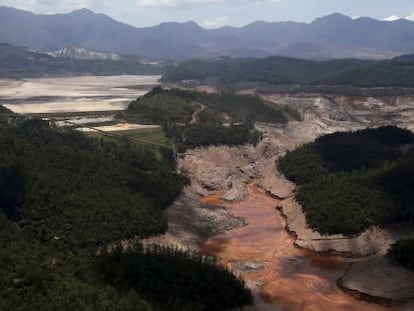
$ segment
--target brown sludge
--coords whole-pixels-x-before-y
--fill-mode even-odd
[[[389,311],[393,309],[358,300],[340,290],[336,284],[337,279],[343,275],[349,264],[345,259],[336,256],[320,255],[294,247],[294,239],[285,231],[285,220],[275,208],[280,201],[271,197],[254,186],[249,186],[249,195],[245,201],[234,203],[222,202],[217,194],[204,198],[202,202],[223,206],[235,216],[243,218],[246,222],[246,226],[234,229],[210,239],[201,246],[201,251],[206,254],[214,255],[223,263],[247,281],[260,282],[262,286],[260,294],[265,301],[274,306],[276,310],[291,311],[346,311],[354,310],[363,311]],[[244,263],[244,269],[240,269],[240,262]]]

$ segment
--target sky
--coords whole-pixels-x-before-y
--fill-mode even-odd
[[[45,14],[66,13],[76,9],[87,8],[98,13],[104,13],[117,20],[139,27],[156,25],[162,22],[171,21],[183,22],[191,20],[206,28],[215,28],[225,25],[240,26],[245,25],[257,20],[270,21],[289,21],[310,22],[315,19],[336,12],[341,13],[354,18],[366,16],[381,20],[394,20],[400,18],[407,18],[414,21],[414,0],[0,0],[0,5],[9,6],[34,12]]]

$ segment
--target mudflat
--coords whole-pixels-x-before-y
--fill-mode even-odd
[[[24,114],[49,114],[75,112],[108,111],[118,111],[126,109],[130,101],[144,94],[157,84],[161,76],[139,76],[123,75],[121,76],[92,76],[53,78],[26,79],[18,80],[0,80],[0,103],[14,112]]]

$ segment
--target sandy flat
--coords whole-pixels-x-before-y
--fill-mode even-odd
[[[71,126],[89,124],[97,123],[108,122],[112,121],[114,119],[114,115],[110,115],[112,116],[96,117],[88,117],[68,118],[64,119],[66,120],[59,121],[55,121],[56,125],[60,127]],[[71,123],[67,123],[68,120]]]
[[[121,76],[91,76],[60,78],[44,78],[34,79],[12,80],[0,80],[0,98],[4,99],[15,98],[25,98],[39,96],[63,96],[67,97],[92,96],[97,96],[114,95],[114,91],[116,95],[141,93],[141,90],[136,90],[125,88],[125,86],[136,85],[152,85],[157,84],[161,76],[137,76],[123,75]]]
[[[84,127],[76,129],[83,132],[92,132],[96,130],[107,132],[124,131],[128,130],[147,129],[153,129],[161,127],[157,125],[132,124],[130,123],[120,123],[113,125],[96,127],[92,128],[86,128]]]
[[[125,75],[121,76],[86,76],[82,77],[27,79],[21,80],[0,80],[0,103],[16,113],[26,114],[74,112],[107,111],[117,111],[126,109],[129,102],[144,94],[151,89],[152,85],[157,84],[161,76],[132,76]],[[125,86],[140,86],[140,89],[129,88]]]
[[[126,109],[131,100],[126,98],[114,98],[116,99],[102,100],[97,101],[95,100],[79,100],[63,102],[47,102],[36,104],[4,104],[2,105],[16,113],[23,114],[32,114],[55,113],[85,112],[89,112],[116,111],[121,111]]]

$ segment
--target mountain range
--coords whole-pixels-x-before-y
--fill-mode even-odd
[[[349,57],[374,59],[391,58],[395,56],[414,52],[414,22],[402,19],[394,21],[381,21],[365,17],[354,19],[337,13],[317,19],[311,23],[287,22],[266,22],[258,21],[240,28],[227,26],[217,29],[204,29],[194,22],[179,23],[170,22],[151,27],[138,28],[115,20],[104,14],[98,14],[86,9],[77,10],[67,14],[41,15],[9,7],[0,6],[0,42],[29,48],[40,51],[54,51],[74,46],[99,51],[181,60],[202,57],[214,57],[224,55],[235,57],[264,57],[272,55],[280,55],[300,58],[315,59],[345,58]]]

